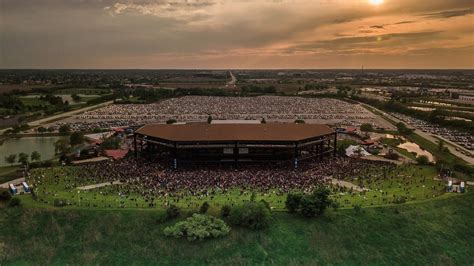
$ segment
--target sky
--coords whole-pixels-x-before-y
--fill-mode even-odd
[[[41,68],[168,69],[228,69],[357,68],[474,68],[474,0],[154,0],[0,0],[0,68]]]

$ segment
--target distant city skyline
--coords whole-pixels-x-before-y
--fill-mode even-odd
[[[64,0],[0,0],[0,68],[106,69],[340,69],[412,69],[474,69],[474,0],[432,0],[426,1],[404,0],[169,0],[95,0],[68,1]]]

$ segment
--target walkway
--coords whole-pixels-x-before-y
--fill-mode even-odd
[[[19,178],[12,180],[11,180],[5,183],[1,184],[0,183],[0,188],[9,188],[9,184],[19,184],[24,181],[25,181],[25,180],[24,176],[23,178]]]
[[[79,187],[77,187],[77,189],[84,190],[88,190],[97,188],[106,186],[113,185],[121,184],[121,182],[117,180],[117,181],[110,182],[106,182],[97,184],[90,185]]]

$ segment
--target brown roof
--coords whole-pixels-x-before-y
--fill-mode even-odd
[[[154,124],[146,125],[136,131],[137,133],[153,137],[174,141],[297,141],[319,136],[333,133],[334,131],[326,125],[312,124],[278,123],[256,124],[214,124],[196,123],[194,124],[179,124],[175,125],[163,124]]]

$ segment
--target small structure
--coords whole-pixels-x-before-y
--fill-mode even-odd
[[[369,153],[363,148],[359,146],[351,145],[346,150],[346,156],[351,157],[360,157],[372,155]]]
[[[465,182],[460,180],[454,179],[450,180],[448,180],[447,191],[448,192],[461,193],[465,193],[465,186],[466,186]]]
[[[9,188],[12,195],[14,195],[18,193],[18,191],[14,184],[9,184]]]
[[[27,183],[23,181],[22,183],[23,189],[25,193],[29,193],[31,192],[30,188]]]

